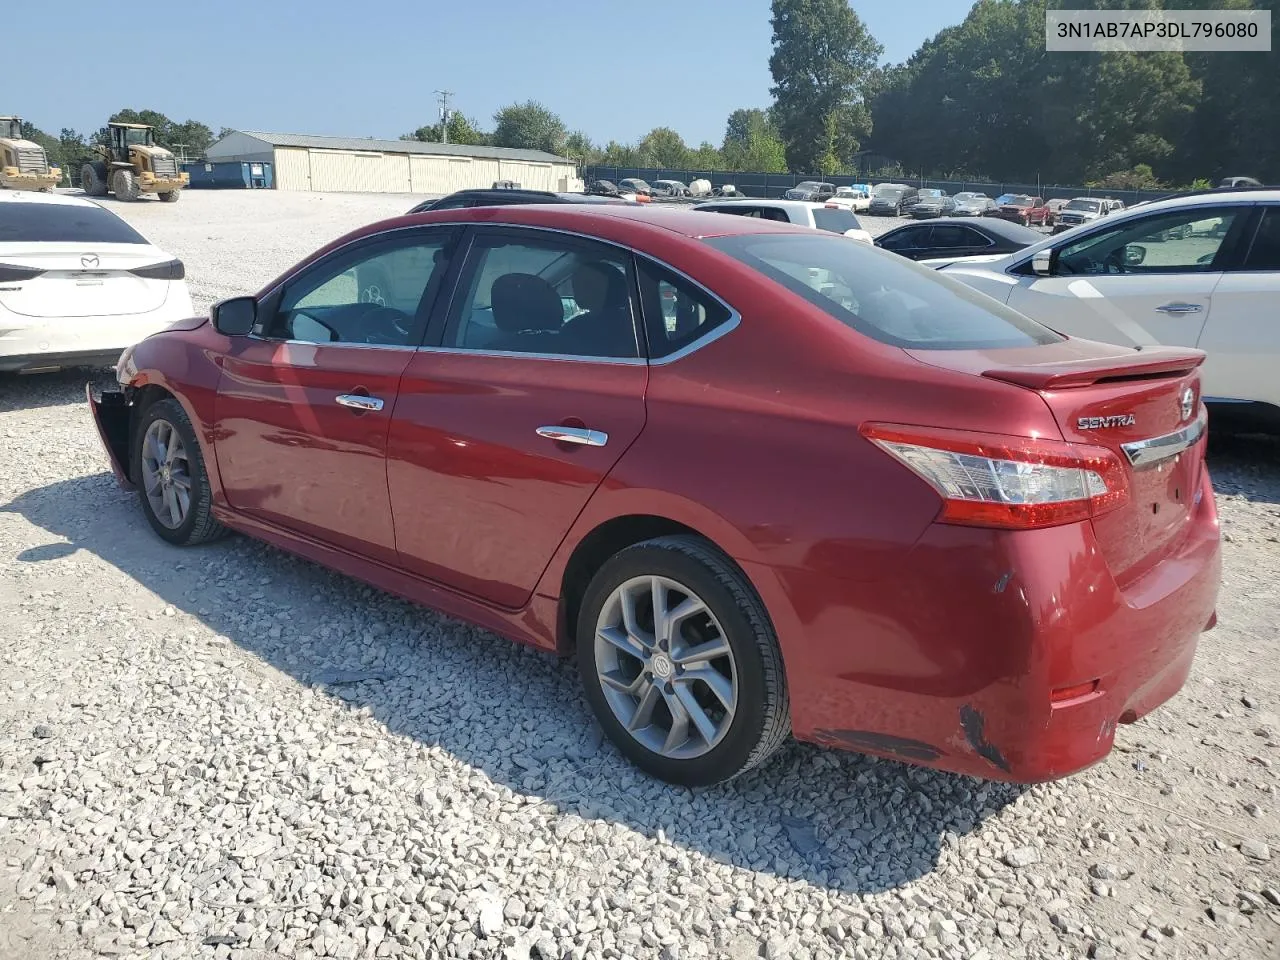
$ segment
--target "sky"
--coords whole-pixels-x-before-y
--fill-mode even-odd
[[[19,4],[6,12],[6,35],[24,40],[7,46],[7,74],[34,82],[6,85],[0,112],[16,112],[55,137],[63,126],[90,133],[119,108],[154,109],[177,121],[193,119],[221,128],[392,139],[437,119],[436,90],[453,90],[451,105],[490,129],[494,110],[512,102],[536,99],[597,142],[634,142],[655,126],[671,126],[691,144],[722,141],[726,117],[735,108],[769,104],[770,0],[647,0],[643,5],[563,0],[541,5],[530,0],[398,0],[166,4],[152,16],[111,17],[100,1],[66,0],[55,5]],[[937,31],[964,18],[973,0],[852,0],[851,5],[885,49],[885,63],[902,62]]]

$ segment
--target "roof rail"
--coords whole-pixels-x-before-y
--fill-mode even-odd
[[[1156,197],[1151,202],[1157,202],[1172,199],[1229,193],[1241,193],[1280,190],[1280,186],[1261,185],[1257,186],[1216,187],[1174,192]]]

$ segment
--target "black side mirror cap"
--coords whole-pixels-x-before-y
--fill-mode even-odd
[[[257,302],[254,297],[244,296],[227,299],[219,302],[211,307],[210,316],[214,329],[227,336],[244,336],[252,331],[257,321]]]

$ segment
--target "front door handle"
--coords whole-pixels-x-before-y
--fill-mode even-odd
[[[1198,313],[1202,311],[1203,307],[1199,304],[1180,302],[1171,302],[1155,308],[1158,312],[1169,314],[1181,314]]]
[[[377,412],[383,409],[384,403],[381,399],[365,395],[345,394],[338,395],[335,399],[338,404],[357,410]]]
[[[536,429],[536,433],[541,437],[555,441],[576,444],[598,447],[602,447],[608,442],[608,434],[603,431],[567,426],[541,426]]]

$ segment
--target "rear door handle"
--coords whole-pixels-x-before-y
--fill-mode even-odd
[[[1155,308],[1158,312],[1162,312],[1168,314],[1181,314],[1198,313],[1202,311],[1203,307],[1199,304],[1180,302],[1172,302]]]
[[[607,432],[583,428],[564,426],[541,426],[536,429],[536,433],[541,437],[555,441],[598,447],[604,447],[608,440]]]
[[[363,395],[345,394],[339,395],[334,399],[339,404],[356,410],[377,412],[383,410],[384,402],[380,398]]]

